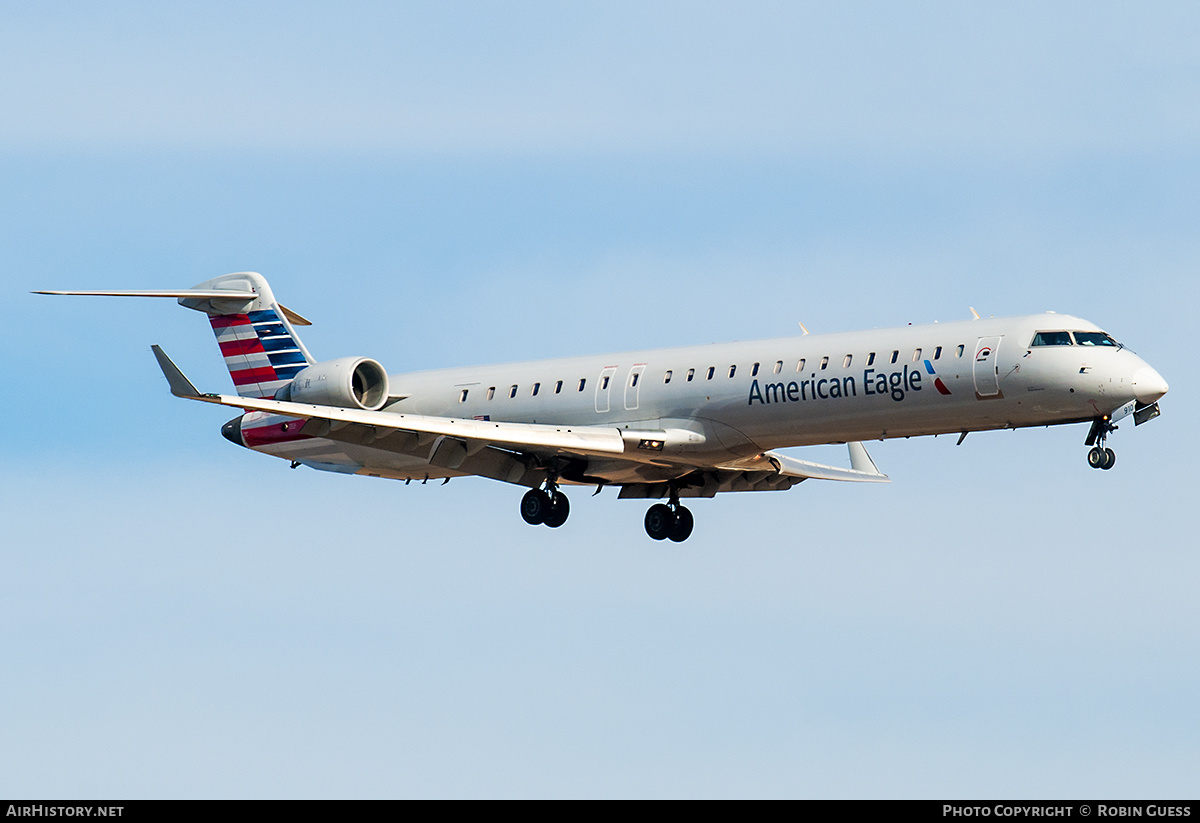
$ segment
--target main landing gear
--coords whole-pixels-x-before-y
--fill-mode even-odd
[[[553,479],[546,481],[544,488],[528,490],[522,498],[520,508],[522,517],[529,525],[544,525],[554,528],[562,526],[567,520],[569,513],[569,503],[565,495],[559,490]],[[644,520],[646,532],[654,540],[670,540],[674,542],[684,542],[693,532],[694,521],[690,510],[680,504],[677,493],[672,493],[668,504],[656,504],[649,509]]]
[[[1115,465],[1116,459],[1115,452],[1110,448],[1104,447],[1107,435],[1118,428],[1106,418],[1097,418],[1093,423],[1084,445],[1092,446],[1087,457],[1089,466],[1095,469],[1109,470]]]
[[[560,527],[565,523],[569,515],[569,501],[553,481],[547,481],[545,489],[532,489],[523,496],[520,507],[522,518],[530,525],[546,525],[552,528]]]
[[[694,520],[690,510],[679,504],[677,493],[672,493],[669,504],[656,504],[649,509],[644,520],[645,531],[654,540],[669,539],[674,542],[681,542],[687,539],[693,531]]]

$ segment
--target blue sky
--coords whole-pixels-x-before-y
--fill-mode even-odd
[[[3,239],[5,440],[0,452],[1,562],[0,791],[11,796],[926,796],[1193,797],[1200,761],[1192,467],[1200,455],[1183,422],[1194,401],[1187,342],[1196,331],[1200,60],[1191,41],[1198,13],[1186,4],[923,5],[673,4],[360,4],[334,14],[321,4],[59,4],[7,6],[0,14],[0,235]],[[303,337],[316,356],[372,355],[393,371],[653,346],[850,329],[1054,309],[1097,321],[1155,365],[1172,385],[1160,420],[1115,434],[1116,470],[1087,469],[1083,426],[868,444],[892,484],[878,489],[809,482],[787,493],[729,495],[695,504],[696,533],[685,545],[660,546],[643,535],[641,503],[575,492],[570,523],[555,532],[522,524],[518,489],[479,479],[423,487],[313,473],[231,446],[217,435],[228,413],[172,399],[148,349],[159,342],[206,391],[228,386],[207,324],[167,302],[52,299],[27,294],[32,288],[178,288],[244,268],[264,272],[282,301],[316,321]],[[815,459],[842,461],[841,449],[813,449]]]

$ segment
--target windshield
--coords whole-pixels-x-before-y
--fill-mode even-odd
[[[1102,346],[1119,347],[1120,345],[1108,335],[1102,332],[1091,332],[1075,331],[1074,336],[1077,344],[1083,346]]]
[[[1065,331],[1040,331],[1035,334],[1030,346],[1072,346],[1070,333]]]

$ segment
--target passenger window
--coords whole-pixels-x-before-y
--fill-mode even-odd
[[[752,377],[757,376],[760,366],[761,365],[757,362],[752,365]]]
[[[540,382],[536,382],[533,386],[531,392],[531,396],[537,396],[539,392],[540,386]]]
[[[672,370],[667,370],[664,375],[664,384],[669,384],[672,378],[672,374],[673,374]]]
[[[964,353],[964,345],[961,344],[957,346],[957,356],[961,358]]]
[[[714,378],[715,372],[715,367],[710,366],[707,371],[707,379],[710,380]]]
[[[934,356],[934,360],[939,360],[942,352],[942,347],[938,346],[935,350]]]
[[[843,368],[847,368],[851,365],[852,359],[852,355],[848,354],[844,357]]]
[[[586,384],[586,378],[581,378],[578,385],[578,391],[583,392]]]
[[[1029,347],[1052,346],[1068,346],[1072,345],[1071,337],[1070,333],[1063,331],[1040,331],[1035,334]]]
[[[558,380],[555,385],[554,394],[560,394],[563,386],[563,380]]]
[[[629,382],[630,387],[636,387],[640,373],[635,372],[630,375],[630,384]]]
[[[917,363],[921,358],[922,348],[918,348],[914,350],[912,361]]]
[[[867,361],[866,366],[872,366],[875,360],[876,354],[875,352],[870,352]]]
[[[783,365],[783,361],[777,361],[774,368],[774,373],[777,374],[781,373]]]
[[[894,350],[891,359],[891,363],[895,364],[898,360],[899,350]]]
[[[510,398],[515,398],[518,390],[518,385],[513,385],[510,389]]]
[[[822,357],[820,367],[821,370],[825,370],[828,366],[829,360],[829,356],[824,356],[826,357]]]
[[[728,377],[733,378],[735,374],[736,369],[736,365],[731,365],[729,369]]]
[[[687,373],[686,380],[688,382],[690,382],[694,379],[695,369],[689,369]]]
[[[608,389],[610,378],[609,374],[602,377],[602,383],[600,388],[602,391]]]
[[[467,400],[468,394],[469,389],[463,389],[460,394],[459,403],[463,403]]]
[[[487,400],[493,400],[495,393],[495,387],[489,387],[487,391]]]
[[[798,362],[796,368],[796,372],[801,372],[805,369],[806,359],[802,358]]]

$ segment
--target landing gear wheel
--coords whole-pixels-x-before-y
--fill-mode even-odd
[[[532,489],[523,496],[520,508],[522,517],[529,525],[539,525],[545,522],[552,509],[552,503],[548,495],[540,489]]]
[[[1088,463],[1093,468],[1105,470],[1109,470],[1115,465],[1116,459],[1115,451],[1106,447],[1106,439],[1111,432],[1115,431],[1118,427],[1112,423],[1108,416],[1094,419],[1084,444],[1092,447],[1088,453]]]
[[[549,509],[544,516],[543,523],[547,526],[553,528],[557,528],[563,525],[568,518],[570,509],[568,500],[565,495],[560,492],[554,491],[551,497],[551,504]]]
[[[675,512],[675,523],[674,527],[669,535],[669,539],[674,542],[682,542],[688,538],[692,532],[694,524],[694,520],[690,510],[682,506],[678,506]]]
[[[663,540],[672,536],[676,526],[676,516],[669,506],[662,504],[656,504],[648,510],[644,520],[645,531],[653,540]]]

